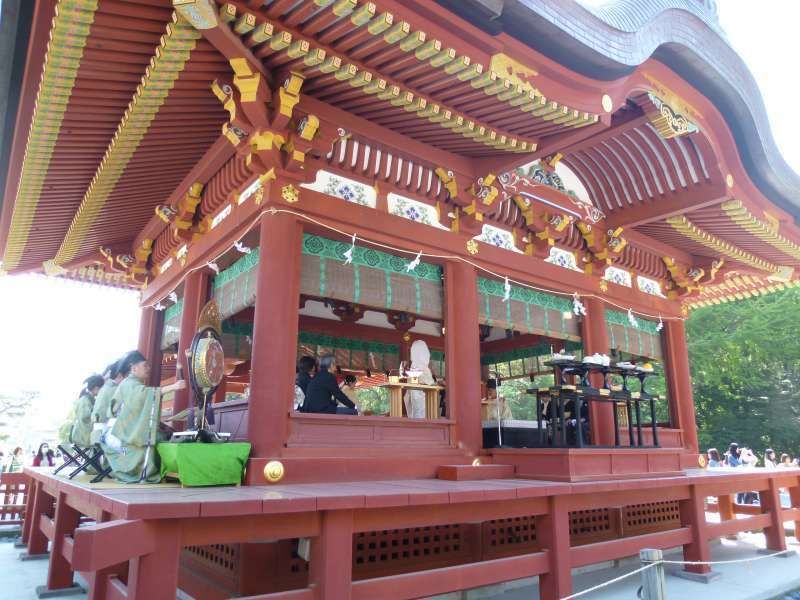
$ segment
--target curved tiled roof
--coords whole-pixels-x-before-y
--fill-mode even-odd
[[[743,61],[730,46],[716,18],[715,2],[711,0],[618,0],[599,5],[591,5],[578,0],[438,0],[444,5],[465,17],[477,25],[496,33],[502,30],[571,70],[596,79],[611,80],[625,75],[651,57],[663,62],[712,101],[724,117],[736,140],[742,161],[751,179],[768,198],[800,219],[800,177],[786,163],[776,146],[758,86]]]

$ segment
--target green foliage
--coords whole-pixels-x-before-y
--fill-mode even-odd
[[[796,456],[800,451],[800,343],[797,336],[800,329],[800,289],[790,289],[785,291],[731,303],[695,310],[687,323],[687,336],[701,448],[715,447],[722,449],[734,441],[751,447],[759,453],[768,447]]]

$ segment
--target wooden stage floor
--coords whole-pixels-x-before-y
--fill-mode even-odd
[[[435,479],[364,481],[306,484],[281,484],[256,486],[185,488],[173,483],[149,484],[126,484],[114,482],[89,483],[88,477],[72,480],[51,474],[49,469],[28,468],[37,479],[49,480],[50,486],[68,494],[80,496],[118,518],[131,519],[200,517],[304,512],[343,509],[394,508],[410,506],[452,504],[470,502],[505,500],[657,489],[691,485],[735,484],[755,477],[800,475],[800,469],[782,469],[771,471],[762,468],[748,469],[690,469],[681,476],[567,483],[524,479],[493,479],[473,481],[451,481]]]

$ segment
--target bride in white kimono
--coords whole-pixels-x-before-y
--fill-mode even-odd
[[[412,345],[410,351],[411,364],[408,370],[420,373],[418,380],[419,383],[425,385],[435,385],[435,380],[429,366],[430,360],[430,351],[425,341],[421,340],[415,340]],[[409,390],[405,392],[404,401],[408,418],[425,418],[425,392],[420,390]]]

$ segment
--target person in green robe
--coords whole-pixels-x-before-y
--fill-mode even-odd
[[[138,351],[132,351],[125,356],[120,363],[119,371],[126,376],[116,389],[112,404],[118,404],[118,413],[108,429],[101,439],[101,446],[112,469],[112,476],[120,482],[129,483],[157,483],[161,480],[156,448],[159,430],[162,394],[185,388],[186,384],[183,380],[160,388],[145,385],[150,376],[150,366],[145,357]]]
[[[91,419],[93,426],[93,430],[91,436],[91,440],[93,444],[99,443],[100,439],[106,428],[106,424],[112,416],[111,409],[112,399],[119,384],[125,378],[118,370],[119,361],[109,364],[104,373],[105,377],[105,381],[96,398],[94,404],[91,414]]]
[[[103,377],[99,375],[92,375],[84,381],[85,387],[81,392],[75,406],[75,417],[70,434],[70,443],[86,448],[92,444],[91,437],[93,426],[91,416],[96,396],[104,383]]]

